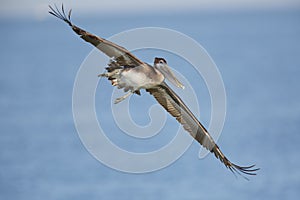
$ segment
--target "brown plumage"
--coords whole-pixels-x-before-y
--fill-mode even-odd
[[[222,152],[218,146],[205,128],[197,119],[181,99],[165,82],[156,87],[145,90],[153,95],[158,102],[174,117],[175,117],[178,122],[183,125],[184,129],[190,133],[192,137],[193,137],[203,146],[208,150],[214,154],[223,164],[233,172],[237,172],[237,173],[241,172],[248,175],[256,175],[257,168],[253,168],[255,165],[245,167],[239,166],[235,164],[230,162]]]
[[[258,168],[254,168],[255,165],[244,167],[234,164],[228,160],[205,128],[193,114],[181,99],[165,82],[163,77],[171,79],[176,86],[183,87],[181,83],[176,79],[174,75],[168,67],[165,59],[161,58],[155,58],[154,63],[154,67],[152,67],[140,60],[125,48],[111,42],[100,37],[94,35],[76,26],[71,23],[71,9],[67,16],[62,5],[61,12],[55,5],[55,9],[49,6],[51,10],[49,13],[66,22],[76,34],[80,35],[81,38],[93,45],[112,59],[107,69],[107,73],[100,75],[106,77],[111,81],[113,85],[119,88],[124,88],[124,90],[133,90],[130,92],[140,94],[140,89],[144,89],[152,95],[162,105],[164,109],[172,115],[184,128],[193,137],[203,146],[212,153],[229,169],[234,173],[250,175],[256,175]],[[140,75],[146,76],[146,79],[149,83],[140,87],[130,85],[126,82],[121,82],[121,78],[124,78],[126,73],[133,73],[133,77]]]

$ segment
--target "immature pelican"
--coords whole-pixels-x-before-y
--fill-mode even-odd
[[[146,63],[140,60],[127,50],[126,49],[100,37],[98,37],[72,24],[70,16],[71,16],[71,9],[67,16],[62,5],[61,12],[57,7],[53,8],[49,6],[51,10],[49,13],[66,22],[72,29],[76,33],[83,39],[93,45],[109,57],[110,57],[110,62],[106,68],[107,72],[98,76],[106,77],[111,81],[113,86],[117,86],[120,90],[122,88],[128,93],[121,97],[116,99],[114,103],[118,103],[134,93],[140,95],[140,90],[144,89],[152,95],[179,123],[183,125],[184,129],[190,133],[198,142],[211,152],[228,168],[234,173],[235,172],[239,174],[243,173],[247,175],[256,175],[257,168],[253,165],[245,167],[234,164],[228,160],[205,128],[197,119],[177,94],[166,84],[165,79],[166,79],[176,86],[182,88],[184,87],[172,72],[165,59],[161,58],[155,58],[153,67]]]

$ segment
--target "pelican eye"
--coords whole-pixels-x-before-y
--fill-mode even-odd
[[[164,64],[166,63],[162,60],[160,60],[159,62],[160,64]]]

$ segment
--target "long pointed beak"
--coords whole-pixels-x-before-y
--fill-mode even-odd
[[[161,65],[158,67],[157,68],[165,77],[165,78],[177,87],[182,88],[180,89],[184,89],[184,85],[180,82],[174,74],[169,66],[165,64],[166,65]]]

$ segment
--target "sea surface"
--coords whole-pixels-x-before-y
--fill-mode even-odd
[[[257,176],[249,177],[248,181],[239,176],[236,177],[211,154],[202,159],[198,158],[199,146],[195,141],[190,147],[178,160],[169,166],[154,172],[136,174],[120,172],[101,163],[91,155],[81,141],[74,124],[72,109],[72,98],[73,86],[78,70],[93,47],[81,40],[62,22],[50,16],[43,20],[25,19],[0,19],[0,131],[0,199],[12,200],[69,199],[75,200],[86,199],[112,199],[133,200],[168,199],[172,200],[213,199],[279,199],[298,199],[300,194],[300,149],[300,11],[268,11],[181,13],[165,15],[125,16],[79,16],[73,10],[73,22],[91,32],[106,38],[123,31],[135,28],[152,27],[161,27],[176,30],[192,38],[204,47],[219,69],[226,90],[227,102],[226,120],[218,144],[231,161],[241,165],[256,164],[259,169]],[[177,122],[168,115],[166,124],[161,133],[150,139],[141,139],[128,136],[118,129],[110,113],[112,87],[107,80],[100,80],[97,92],[96,113],[110,139],[120,147],[133,152],[146,152],[161,147],[173,138],[178,128]],[[129,99],[132,118],[137,124],[145,125],[149,124],[148,107],[155,103],[148,93],[142,91],[142,97],[134,96]],[[208,127],[211,115],[210,96],[203,81],[195,88],[200,106],[202,123]],[[162,52],[168,63],[188,79],[196,79],[193,71],[177,65],[176,57]],[[151,63],[157,52],[149,51],[137,53],[143,60]],[[136,39],[147,40],[142,35]],[[112,106],[122,106],[122,103]]]

